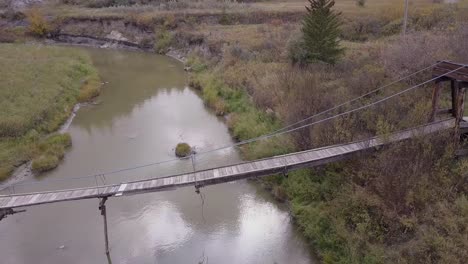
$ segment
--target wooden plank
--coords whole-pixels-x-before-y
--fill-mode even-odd
[[[440,95],[442,88],[442,82],[438,81],[436,81],[435,86],[433,89],[432,98],[432,109],[429,118],[429,122],[433,122],[435,119],[436,114],[438,110],[438,106]]]
[[[0,199],[0,207],[2,207],[6,205],[11,199],[12,198],[6,197],[8,198],[4,198]]]
[[[455,80],[468,81],[468,68],[466,67],[459,69],[461,67],[465,65],[453,62],[443,61],[445,62],[441,62],[436,66],[434,67],[433,72],[433,76],[436,77],[446,74],[445,77],[455,79]],[[458,71],[447,74],[449,72],[453,71],[456,70]]]

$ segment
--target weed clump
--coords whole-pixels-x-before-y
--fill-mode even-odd
[[[167,29],[163,29],[158,33],[156,35],[156,41],[154,47],[155,51],[160,54],[163,54],[167,52],[173,41],[173,37],[172,33],[166,30]]]
[[[185,143],[178,143],[175,150],[175,155],[178,157],[185,157],[189,156],[192,152],[192,149],[189,144]]]
[[[27,20],[29,23],[29,32],[34,35],[40,37],[44,37],[50,32],[51,28],[51,27],[43,14],[37,9],[32,9],[26,12],[26,16]]]
[[[35,172],[44,172],[56,168],[61,160],[62,160],[65,154],[65,150],[72,145],[71,136],[67,133],[63,134],[59,134],[49,137],[40,143],[39,142],[38,147],[39,156],[32,161],[32,170]]]
[[[32,170],[35,172],[45,172],[53,169],[57,167],[59,163],[59,159],[55,156],[49,155],[43,155],[38,158],[34,159],[32,163]]]

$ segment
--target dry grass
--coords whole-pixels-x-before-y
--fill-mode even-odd
[[[145,14],[149,16],[155,17],[163,15],[183,13],[187,15],[194,14],[218,14],[224,12],[228,13],[265,11],[266,12],[305,12],[305,8],[307,1],[283,1],[263,1],[245,4],[243,3],[211,1],[203,1],[197,2],[189,1],[184,5],[176,6],[171,8],[166,5],[147,5],[117,6],[101,8],[92,8],[74,5],[73,6],[60,4],[49,5],[45,5],[44,8],[48,13],[67,17],[78,17],[82,16],[93,17],[124,17],[131,13]],[[367,1],[366,7],[358,7],[355,0],[338,0],[336,4],[337,9],[347,15],[363,15],[380,13],[390,15],[397,14],[402,16],[403,2],[381,0]],[[425,6],[433,5],[432,0],[415,0],[411,2],[410,11]]]

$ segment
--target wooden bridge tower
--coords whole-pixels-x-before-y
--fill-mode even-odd
[[[467,138],[468,134],[468,117],[464,117],[465,109],[465,103],[466,91],[468,87],[468,66],[464,64],[454,63],[455,62],[441,61],[433,69],[433,78],[436,78],[432,99],[432,111],[429,120],[430,122],[434,121],[437,114],[450,114],[456,119],[455,135],[457,141],[461,136],[462,140]],[[446,82],[450,82],[451,92],[451,108],[447,109],[438,109],[439,100],[441,92]],[[468,155],[468,149],[466,150],[460,150],[458,154]],[[437,78],[438,76],[443,76],[439,78]]]

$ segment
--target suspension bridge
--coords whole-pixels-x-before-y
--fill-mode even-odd
[[[132,181],[114,184],[92,186],[83,188],[25,193],[15,193],[0,196],[0,220],[19,211],[14,211],[19,208],[44,204],[96,198],[100,199],[99,209],[105,220],[106,244],[107,242],[107,228],[105,203],[108,198],[153,192],[167,191],[182,187],[195,186],[196,190],[205,186],[276,174],[286,174],[290,171],[302,168],[318,166],[355,156],[360,153],[373,151],[384,145],[406,140],[418,136],[430,134],[449,129],[455,129],[456,140],[468,134],[468,117],[464,117],[464,103],[466,90],[468,86],[468,65],[442,61],[426,68],[351,100],[304,119],[278,130],[263,136],[205,152],[213,152],[250,143],[288,133],[371,107],[407,92],[434,82],[435,84],[432,97],[432,110],[427,124],[401,131],[388,135],[374,137],[359,141],[335,145],[256,160],[233,165],[195,171],[187,173],[136,181]],[[352,103],[376,93],[387,87],[428,69],[432,68],[432,75],[431,79],[362,106],[311,122],[314,118],[339,109],[343,106]],[[443,82],[450,82],[451,92],[451,109],[438,109]],[[162,163],[161,162],[130,168],[122,169],[114,172],[134,169]],[[468,154],[468,150],[459,150],[459,155]],[[440,114],[449,114],[447,118],[439,118]]]

